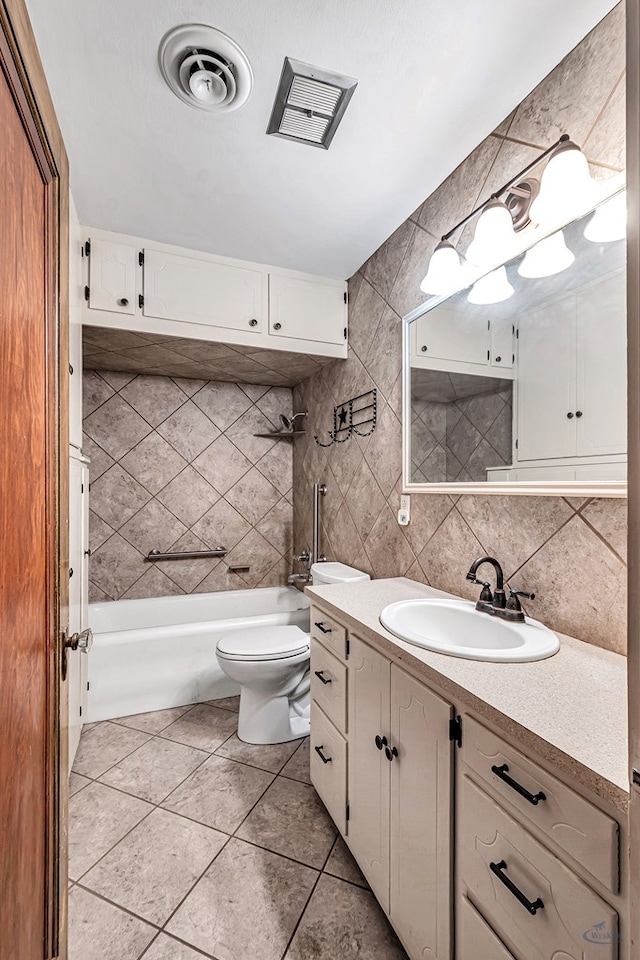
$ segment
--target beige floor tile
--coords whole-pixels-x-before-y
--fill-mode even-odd
[[[238,840],[232,839],[193,890],[166,927],[168,931],[222,960],[279,960],[302,912],[317,875],[313,870]],[[341,954],[338,950],[330,960],[338,960]],[[307,954],[305,960],[313,955]]]
[[[76,773],[71,772],[69,776],[69,798],[71,798],[91,782],[89,779]]]
[[[83,877],[83,885],[141,917],[159,926],[163,925],[228,839],[224,834],[164,810],[156,809],[107,854],[104,858]]]
[[[144,955],[143,960],[203,960],[204,955],[199,951],[198,952],[163,933],[161,933]]]
[[[298,743],[294,741],[290,743],[267,745],[257,745],[244,743],[234,734],[214,752],[219,755],[274,773],[278,773],[297,748]]]
[[[293,755],[281,772],[283,776],[306,783],[310,783],[310,753],[309,738],[306,738]]]
[[[69,876],[74,880],[78,879],[154,808],[150,805],[139,799],[127,795],[102,784],[92,783],[87,786],[71,799],[69,805]]]
[[[238,837],[260,845],[272,851],[294,859],[313,867],[322,868],[335,840],[337,831],[324,806],[311,785],[278,777],[255,807],[237,832]]]
[[[193,707],[193,703],[188,705],[180,706],[163,710],[150,712],[118,718],[111,722],[142,731],[149,734],[155,734],[159,733]]]
[[[342,837],[338,836],[335,844],[324,870],[324,872],[363,887],[368,888],[368,884],[346,844]]]
[[[154,803],[160,803],[208,757],[207,753],[182,744],[154,737],[102,776],[100,781]]]
[[[375,960],[407,960],[407,956],[380,907],[371,892],[324,874],[320,879],[284,960]]]
[[[69,893],[69,960],[136,960],[157,933],[155,928],[76,886]]]
[[[227,710],[222,710],[206,704],[199,704],[168,727],[162,732],[162,736],[211,753],[235,732],[237,725],[237,715]]]
[[[83,732],[73,766],[73,771],[94,779],[98,778],[112,766],[117,763],[144,743],[149,739],[149,735],[139,731],[126,728],[110,722],[98,724]]]
[[[207,701],[210,705],[237,713],[239,712],[240,695],[232,697],[224,698],[215,700]]]
[[[163,807],[229,834],[234,832],[273,779],[272,774],[213,755],[200,767],[162,803]]]

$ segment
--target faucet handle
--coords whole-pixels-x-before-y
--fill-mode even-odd
[[[510,596],[505,609],[522,613],[522,608],[520,602],[520,597],[531,600],[535,599],[535,593],[531,592],[518,591],[510,590]]]
[[[490,587],[490,583],[479,579],[471,571],[466,574],[466,579],[473,583],[482,586],[482,590],[479,598],[479,602],[486,603],[493,603],[493,594]]]

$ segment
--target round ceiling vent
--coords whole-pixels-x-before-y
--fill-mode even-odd
[[[181,100],[200,109],[218,112],[229,112],[242,106],[250,95],[253,83],[253,73],[248,59],[237,43],[220,31],[210,26],[195,24],[177,26],[166,34],[161,43],[159,51],[159,60],[162,73],[168,85]]]

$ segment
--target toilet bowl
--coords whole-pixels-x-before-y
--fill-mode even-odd
[[[308,736],[310,729],[310,636],[295,625],[260,627],[237,631],[221,638],[217,644],[216,655],[220,667],[226,675],[240,685],[241,693],[238,726],[238,739],[251,744],[269,744],[282,743]],[[369,575],[343,564],[333,563],[319,563],[312,566],[312,584],[350,582],[370,579]]]

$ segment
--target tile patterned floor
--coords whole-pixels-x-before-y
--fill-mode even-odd
[[[309,740],[280,745],[256,747],[239,742],[236,734],[238,699],[233,698],[91,724],[84,729],[70,781],[70,829],[69,960],[366,960],[406,960],[406,955],[309,781]]]

